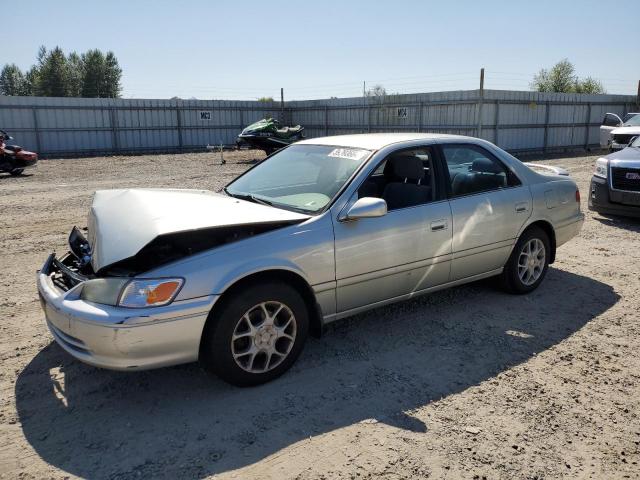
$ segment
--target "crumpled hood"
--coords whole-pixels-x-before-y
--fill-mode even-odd
[[[120,189],[97,191],[94,196],[88,220],[88,241],[92,250],[91,264],[95,273],[105,267],[135,255],[158,236],[178,232],[184,232],[221,227],[280,223],[284,224],[306,220],[310,216],[234,198],[204,190],[150,189]]]

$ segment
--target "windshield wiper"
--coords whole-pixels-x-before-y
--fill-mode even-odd
[[[273,203],[265,199],[258,197],[253,194],[243,193],[231,193],[225,186],[223,190],[227,195],[232,197],[257,203],[269,206],[273,206]]]

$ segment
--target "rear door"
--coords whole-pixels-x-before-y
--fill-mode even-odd
[[[600,127],[600,146],[603,148],[608,148],[611,142],[611,131],[616,128],[622,126],[623,123],[620,117],[614,113],[606,113],[603,119],[602,123]]]
[[[507,260],[517,235],[526,220],[531,214],[532,202],[530,190],[527,186],[523,185],[512,171],[490,152],[476,144],[453,143],[441,145],[440,151],[448,174],[448,184],[453,226],[451,280],[453,281],[493,271],[503,267]]]

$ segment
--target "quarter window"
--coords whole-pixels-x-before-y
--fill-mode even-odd
[[[474,145],[443,145],[442,150],[448,169],[452,195],[459,196],[488,191],[497,190],[521,184],[518,180],[498,159],[482,148]]]

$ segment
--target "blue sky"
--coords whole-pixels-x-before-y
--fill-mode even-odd
[[[580,76],[590,75],[601,80],[609,93],[635,94],[640,73],[640,56],[637,37],[638,0],[610,2],[585,0],[575,1],[395,1],[388,2],[335,0],[288,2],[242,0],[237,2],[205,1],[50,1],[1,1],[8,13],[0,30],[1,64],[13,62],[26,69],[34,63],[38,45],[61,46],[65,52],[97,48],[114,51],[123,69],[123,97],[166,98],[176,95],[184,98],[251,99],[263,96],[279,97],[279,89],[284,86],[286,99],[358,96],[362,91],[362,82],[383,84],[389,92],[403,93],[477,88],[480,67],[486,67],[486,88],[526,90],[534,73],[566,57],[573,62]]]

